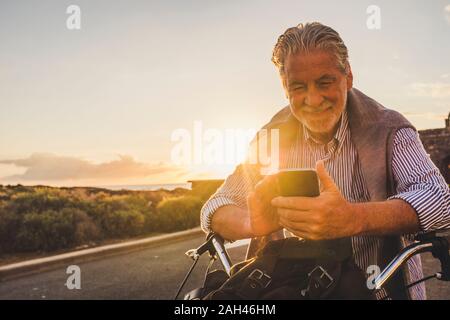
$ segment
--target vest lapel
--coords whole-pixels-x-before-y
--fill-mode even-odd
[[[356,89],[351,89],[348,93],[347,102],[349,125],[351,133],[351,138],[357,151],[366,185],[370,195],[371,201],[381,201],[385,200],[387,195],[386,188],[387,184],[386,175],[387,170],[386,165],[387,162],[386,153],[387,138],[390,131],[386,128],[380,127],[379,116],[379,112],[382,112],[381,108]]]

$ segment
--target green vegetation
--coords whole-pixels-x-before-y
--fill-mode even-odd
[[[14,186],[0,186],[0,255],[23,252],[46,252],[61,249],[72,248],[82,245],[92,245],[105,240],[141,236],[157,232],[172,232],[192,228],[198,226],[200,209],[206,200],[217,188],[219,183],[203,185],[199,190],[176,189],[171,191],[164,190],[152,191],[131,191],[123,190],[117,191],[95,188],[57,188],[42,186],[25,187],[20,185]]]
[[[199,213],[203,203],[199,197],[191,196],[183,196],[181,197],[164,199],[158,204],[157,211],[157,220],[159,224],[159,229],[164,232],[169,232],[182,230],[192,228],[199,224]]]

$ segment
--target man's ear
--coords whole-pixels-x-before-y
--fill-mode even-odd
[[[284,92],[286,98],[289,100],[289,98],[288,93],[286,80],[284,76],[280,74],[280,78]]]
[[[347,76],[346,74],[347,90],[348,90],[352,89],[353,85],[353,76],[350,64],[348,62],[347,64]]]

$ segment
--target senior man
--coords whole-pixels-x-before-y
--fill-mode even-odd
[[[263,129],[279,129],[279,168],[316,168],[321,184],[321,195],[315,198],[295,197],[278,197],[273,187],[273,176],[262,176],[261,165],[245,162],[238,166],[203,207],[201,213],[201,225],[205,232],[214,231],[229,240],[253,238],[246,256],[253,255],[257,245],[283,236],[282,229],[302,238],[314,240],[351,237],[354,261],[364,272],[371,264],[383,268],[398,248],[396,244],[407,245],[414,233],[450,227],[449,196],[448,185],[426,153],[415,129],[402,115],[386,108],[353,87],[353,76],[346,47],[336,30],[316,22],[287,29],[275,45],[272,60],[278,69],[289,105],[278,112]],[[420,256],[416,256],[408,262],[402,274],[393,281],[390,288],[377,294],[380,299],[387,294],[396,299],[426,299],[424,283],[414,286],[408,291],[401,289],[405,283],[423,278]]]

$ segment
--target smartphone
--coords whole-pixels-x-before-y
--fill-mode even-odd
[[[314,169],[297,169],[283,169],[278,171],[277,176],[277,181],[279,190],[281,196],[288,197],[298,196],[309,197],[315,197],[320,195],[319,183],[317,174]]]

